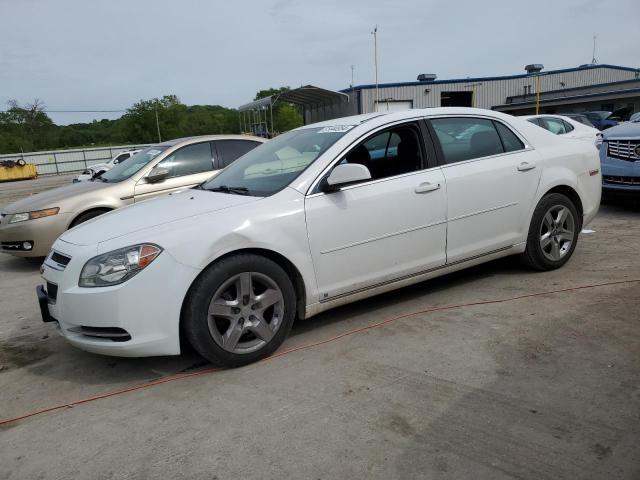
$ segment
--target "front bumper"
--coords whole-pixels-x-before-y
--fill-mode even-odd
[[[21,257],[45,257],[49,252],[52,245],[59,236],[67,230],[68,225],[71,221],[71,213],[58,213],[57,215],[10,224],[6,223],[11,216],[5,217],[0,225],[0,252],[2,252]],[[33,247],[29,250],[25,250],[20,245],[25,242],[31,242]]]
[[[43,279],[57,287],[55,298],[47,301],[47,313],[57,321],[59,333],[75,346],[90,352],[107,355],[130,357],[176,355],[180,353],[179,325],[182,303],[189,287],[199,271],[181,264],[165,251],[148,267],[125,283],[111,287],[89,288],[78,287],[78,279],[84,263],[97,254],[97,248],[72,245],[58,240],[53,249],[72,258],[63,270],[48,256],[44,263]]]

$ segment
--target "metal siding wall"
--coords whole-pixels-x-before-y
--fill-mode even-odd
[[[632,79],[636,78],[634,72],[605,68],[591,68],[578,71],[544,75],[540,77],[541,92],[566,88],[579,87]],[[450,91],[472,91],[472,87],[465,87],[465,83],[453,83],[431,84],[427,82],[417,85],[390,87],[379,87],[379,97],[381,101],[388,98],[395,100],[413,100],[413,108],[419,108],[440,107],[440,93]],[[505,103],[507,96],[522,95],[525,85],[531,85],[532,94],[535,93],[536,84],[534,76],[513,79],[497,80],[491,80],[484,82],[477,82],[471,81],[470,84],[477,83],[483,83],[475,88],[475,106],[479,108],[488,108]],[[368,113],[374,111],[375,88],[361,89],[362,107],[362,113]],[[430,89],[429,93],[425,95],[425,89]],[[564,88],[559,82],[564,82]]]

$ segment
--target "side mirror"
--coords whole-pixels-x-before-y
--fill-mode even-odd
[[[149,173],[146,178],[147,183],[157,183],[162,181],[168,177],[170,172],[169,169],[161,167],[155,166]]]
[[[326,192],[331,192],[339,190],[340,187],[350,184],[371,179],[371,175],[368,168],[361,164],[339,164],[331,172],[329,176],[324,183],[322,190]]]

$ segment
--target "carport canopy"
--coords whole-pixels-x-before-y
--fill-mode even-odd
[[[325,89],[311,85],[307,85],[263,98],[244,104],[239,107],[241,128],[245,131],[247,127],[251,127],[251,131],[255,134],[269,134],[269,124],[273,132],[273,115],[272,110],[274,105],[278,102],[283,102],[290,103],[302,106],[303,110],[307,110],[311,107],[344,103],[348,103],[349,99],[348,94]],[[269,121],[267,121],[267,113],[269,117]]]

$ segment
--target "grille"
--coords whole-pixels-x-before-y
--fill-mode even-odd
[[[640,155],[636,154],[636,150],[640,144],[640,139],[636,140],[612,140],[608,141],[608,150],[607,152],[609,157],[629,161],[640,161]]]
[[[63,271],[67,266],[71,260],[71,257],[52,250],[49,255],[45,260],[45,264],[51,268],[59,271]]]
[[[62,266],[67,266],[69,263],[71,259],[70,257],[66,256],[54,251],[51,256],[51,260],[57,263]]]
[[[54,304],[57,300],[58,287],[55,283],[47,282],[46,287],[47,295],[49,300]]]
[[[131,338],[130,334],[124,329],[117,327],[98,327],[81,326],[77,327],[73,327],[69,329],[70,332],[97,339],[110,340],[114,342],[124,342],[130,340]]]
[[[622,176],[608,176],[604,175],[603,179],[605,183],[625,185],[640,186],[640,177]]]

